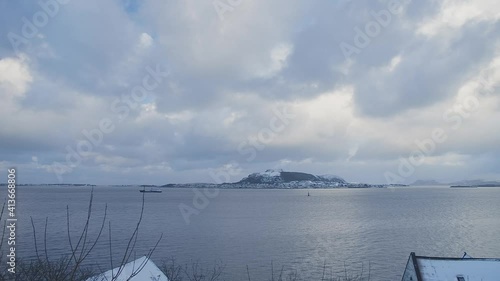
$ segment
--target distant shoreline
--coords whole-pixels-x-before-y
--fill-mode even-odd
[[[278,190],[300,190],[323,189],[372,189],[396,187],[400,188],[413,187],[420,187],[465,188],[483,188],[500,187],[500,185],[491,184],[475,185],[448,185],[450,186],[442,185],[437,186],[413,185],[406,185],[400,184],[386,185],[364,184],[351,184],[343,186],[318,186],[313,184],[309,186],[307,184],[289,185],[257,184],[249,184],[227,183],[220,184],[206,183],[192,183],[190,184],[177,184],[155,185],[141,185],[137,184],[123,185],[118,184],[110,185],[82,184],[18,184],[19,187],[23,186],[56,187],[66,187],[70,188],[75,187],[114,187],[118,188],[123,187],[158,188],[166,189],[171,188],[187,189],[192,188],[213,188],[239,190],[261,190],[265,189]],[[7,183],[0,183],[0,186],[7,186]]]
[[[480,185],[451,185],[450,188],[470,188],[487,187],[500,187],[500,185],[492,184],[484,184]]]
[[[127,185],[105,185],[83,184],[20,184],[16,186],[35,186],[48,187],[52,186],[59,187],[136,187],[159,188],[209,188],[232,189],[341,189],[354,188],[358,189],[363,188],[385,188],[389,186],[385,185],[357,184],[352,184],[344,186],[320,186],[312,184],[310,186],[302,184],[300,185],[288,185],[244,184],[237,184],[225,183],[221,184],[205,183],[194,183],[192,184],[178,184],[156,185],[139,185],[135,184]],[[3,182],[0,186],[7,186]]]

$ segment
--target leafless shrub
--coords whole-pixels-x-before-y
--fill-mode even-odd
[[[107,204],[104,209],[104,215],[102,219],[98,233],[95,237],[89,237],[89,228],[92,221],[93,189],[92,189],[89,202],[85,224],[76,239],[71,235],[71,225],[69,207],[68,205],[66,210],[67,237],[69,244],[69,254],[56,260],[50,258],[50,254],[48,250],[47,233],[49,222],[48,218],[45,219],[43,230],[43,234],[37,233],[36,223],[32,217],[31,220],[36,259],[29,261],[24,261],[20,260],[16,261],[16,273],[13,274],[4,270],[0,270],[0,280],[29,281],[85,281],[95,275],[95,271],[88,267],[84,267],[83,264],[95,247],[103,234],[106,225],[107,217]],[[111,280],[98,276],[92,279],[94,281],[112,281],[117,279],[123,272],[124,267],[136,253],[135,249],[140,226],[143,218],[145,202],[143,193],[140,216],[132,234],[122,257],[119,261],[117,271],[113,272]],[[136,276],[144,267],[158,245],[163,236],[160,236],[154,247],[147,252],[146,257],[147,259],[136,268],[128,278]],[[113,269],[111,223],[108,221],[109,229],[110,264]],[[0,246],[0,253],[3,245],[5,231],[4,226]],[[0,220],[3,219],[5,204],[0,212]],[[2,262],[2,257],[0,257],[0,262]],[[44,248],[40,249],[39,245]],[[41,245],[38,241],[42,241]]]
[[[193,262],[189,265],[185,265],[183,266],[176,263],[175,259],[171,258],[170,260],[166,261],[161,264],[160,268],[165,274],[170,281],[219,281],[223,280],[223,275],[226,266],[218,262],[217,262],[210,268],[205,268],[198,262]]]

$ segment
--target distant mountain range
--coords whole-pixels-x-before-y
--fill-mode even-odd
[[[217,184],[206,184],[202,183],[194,184],[169,184],[161,186],[163,187],[204,187],[235,188],[259,188],[263,189],[270,188],[287,189],[304,188],[380,188],[392,186],[393,187],[403,187],[409,185],[401,184],[380,184],[358,183],[351,183],[339,176],[333,175],[317,175],[301,172],[284,171],[280,169],[269,169],[263,172],[252,173],[237,182]],[[411,184],[413,186],[500,186],[500,182],[479,180],[467,180],[449,183],[442,183],[435,180],[418,180]]]
[[[203,187],[236,188],[281,188],[285,189],[304,188],[370,188],[372,187],[379,188],[391,186],[394,187],[403,187],[408,185],[402,184],[380,184],[358,183],[351,183],[336,175],[317,175],[301,172],[296,172],[270,169],[263,172],[249,174],[238,182],[217,184],[213,183],[192,183],[180,184],[172,183],[159,186],[157,185],[140,185],[140,187],[178,187],[182,188]],[[487,181],[479,179],[473,180],[465,180],[447,183],[440,182],[432,179],[426,180],[418,180],[409,185],[411,186],[442,186],[465,187],[500,187],[500,181]],[[93,187],[97,185],[85,184],[20,184],[17,186],[76,186],[74,187],[89,186]],[[7,183],[0,183],[0,186],[5,186]],[[116,185],[119,186],[128,186],[126,185]],[[137,185],[128,185],[132,187]]]
[[[439,182],[435,180],[417,180],[409,185],[414,186],[436,186],[443,185],[447,185],[449,184]]]
[[[448,183],[442,183],[435,180],[418,180],[411,184],[409,185],[414,186],[437,186],[441,185],[450,186],[498,186],[500,187],[500,182],[498,181],[487,181],[479,179],[475,179],[477,180],[465,180]]]

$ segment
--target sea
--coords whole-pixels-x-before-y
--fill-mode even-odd
[[[405,265],[411,252],[424,256],[462,257],[465,251],[472,257],[500,257],[500,188],[400,187],[392,188],[340,189],[240,189],[162,188],[163,193],[139,193],[139,186],[18,186],[17,191],[16,214],[18,218],[16,232],[17,257],[27,260],[46,256],[54,260],[71,253],[70,242],[75,247],[90,215],[85,248],[90,249],[95,239],[99,237],[84,265],[105,271],[118,264],[128,248],[131,259],[145,255],[153,248],[152,260],[158,265],[172,262],[192,269],[194,263],[200,270],[211,270],[214,266],[223,268],[223,280],[257,280],[269,280],[292,273],[304,280],[320,280],[326,278],[363,277],[358,280],[401,280]],[[136,244],[129,242],[139,222]]]

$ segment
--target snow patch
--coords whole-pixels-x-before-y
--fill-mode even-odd
[[[163,272],[149,259],[145,256],[144,256],[136,260],[128,263],[124,265],[122,270],[119,276],[114,276],[118,273],[119,267],[113,269],[93,277],[86,280],[89,281],[103,281],[107,280],[120,281],[169,281]],[[133,275],[137,270],[141,269],[134,277]]]
[[[282,169],[277,170],[271,169],[269,169],[264,172],[265,173],[260,173],[260,175],[264,176],[268,176],[273,177],[280,176],[283,171]]]

